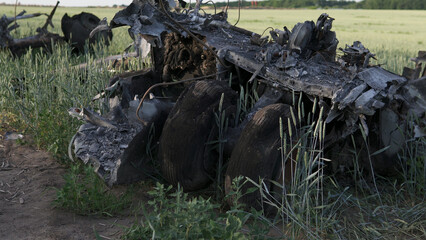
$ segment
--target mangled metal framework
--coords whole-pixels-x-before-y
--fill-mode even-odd
[[[261,37],[254,33],[230,25],[226,20],[226,14],[207,15],[201,16],[194,11],[188,13],[164,12],[161,3],[156,4],[149,1],[134,1],[127,9],[117,14],[110,24],[127,25],[131,26],[129,31],[136,35],[142,35],[152,46],[165,49],[164,54],[165,58],[163,63],[154,63],[155,66],[163,66],[162,76],[168,75],[170,66],[167,66],[168,57],[176,57],[168,53],[171,48],[168,44],[169,36],[180,36],[188,38],[188,30],[204,41],[210,48],[214,48],[220,58],[251,73],[262,82],[276,88],[281,88],[286,91],[302,92],[312,96],[330,100],[328,108],[329,112],[327,122],[340,119],[347,123],[340,137],[345,137],[356,130],[361,115],[373,115],[377,109],[383,108],[386,102],[392,101],[393,97],[401,86],[406,82],[405,78],[389,72],[379,67],[369,67],[369,60],[373,55],[358,42],[343,49],[344,55],[338,62],[334,61],[338,42],[336,35],[331,29],[333,19],[326,14],[322,14],[316,23],[309,21],[297,24],[291,32],[287,29],[270,31],[274,41],[258,41]],[[187,67],[181,60],[181,68]],[[219,61],[217,69],[223,69]],[[181,50],[186,50],[184,45]]]
[[[96,42],[103,40],[106,45],[108,45],[112,38],[112,31],[99,31],[90,37],[89,34],[97,25],[101,20],[91,13],[83,12],[77,15],[70,17],[66,14],[61,18],[61,27],[64,37],[57,34],[52,33],[47,30],[48,26],[54,27],[52,19],[60,2],[58,0],[55,6],[49,15],[40,13],[29,14],[25,15],[26,11],[25,10],[13,17],[8,17],[4,14],[0,19],[0,49],[9,49],[11,53],[18,56],[26,52],[30,48],[40,48],[49,49],[54,44],[60,42],[68,42],[73,50],[75,52],[84,53],[86,45],[86,40],[89,40],[89,48]],[[16,39],[11,34],[12,31],[19,27],[17,21],[41,16],[43,15],[47,16],[46,22],[43,26],[36,29],[37,34],[32,36]]]
[[[398,130],[403,124],[409,114],[414,114],[419,120],[419,137],[424,135],[425,112],[426,108],[424,82],[426,77],[424,70],[421,78],[417,79],[421,72],[420,62],[425,60],[423,53],[419,53],[415,70],[405,69],[404,77],[390,72],[378,66],[371,65],[369,61],[375,56],[358,41],[342,50],[343,55],[336,61],[336,53],[338,42],[335,32],[331,31],[333,18],[323,13],[314,24],[313,20],[296,24],[290,32],[285,26],[283,30],[276,29],[270,32],[272,40],[228,23],[226,11],[213,15],[199,13],[199,0],[196,8],[179,12],[174,8],[173,1],[134,0],[130,6],[116,14],[110,25],[116,27],[125,25],[130,26],[129,34],[143,37],[141,47],[144,52],[151,51],[154,72],[162,78],[159,82],[196,77],[215,74],[218,81],[222,80],[229,81],[229,72],[234,72],[240,79],[242,74],[249,77],[245,82],[257,81],[268,86],[272,95],[278,93],[278,98],[264,93],[259,102],[257,108],[276,102],[285,94],[302,93],[310,100],[318,97],[320,106],[324,108],[325,121],[327,121],[326,148],[354,133],[361,127],[367,135],[374,134],[379,137],[381,143],[390,147],[383,153],[388,157],[394,156],[399,150],[401,144],[404,140]],[[77,136],[75,153],[81,158],[88,158],[87,153],[93,145],[81,142]],[[111,173],[118,170],[120,164],[111,164]],[[86,129],[80,129],[78,133],[87,134]],[[119,154],[125,154],[126,150],[122,149]],[[119,182],[116,178],[110,184]],[[101,161],[102,156],[94,162]]]
[[[63,41],[63,38],[57,34],[55,34],[48,32],[47,28],[49,25],[53,28],[52,18],[55,13],[59,4],[59,0],[49,15],[45,14],[38,13],[25,15],[26,11],[22,11],[15,17],[8,17],[5,15],[2,16],[0,20],[0,49],[7,48],[14,54],[18,55],[24,53],[28,48],[49,47],[51,44],[51,42],[58,42]],[[14,39],[9,33],[20,26],[16,22],[19,20],[31,18],[40,16],[42,15],[46,15],[47,17],[45,24],[40,28],[37,29],[38,34],[20,39]],[[16,23],[12,25],[12,23]]]

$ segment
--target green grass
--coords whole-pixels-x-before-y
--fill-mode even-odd
[[[292,239],[320,239],[330,235],[337,223],[336,214],[340,209],[340,204],[341,198],[347,189],[339,189],[340,193],[332,196],[326,196],[325,186],[331,187],[331,183],[324,173],[325,163],[330,160],[324,159],[323,148],[326,124],[323,120],[323,108],[319,109],[318,101],[315,99],[312,109],[305,113],[301,94],[298,101],[293,94],[293,107],[291,109],[291,117],[287,119],[280,119],[281,159],[282,170],[280,171],[282,182],[273,182],[275,191],[265,188],[267,185],[261,180],[257,182],[250,180],[261,192],[263,202],[277,211],[279,216],[276,219],[275,225],[280,225],[282,232],[287,233],[287,236]],[[284,174],[292,172],[291,182],[285,182],[284,179],[290,179]],[[295,170],[286,171],[285,167],[290,167]]]
[[[93,60],[115,54],[119,54],[131,41],[125,28],[114,31],[115,37],[115,43],[109,47],[100,46],[92,53],[82,56],[72,55],[68,45],[58,45],[53,47],[51,52],[43,53],[38,49],[30,50],[21,57],[11,57],[7,51],[0,51],[0,62],[3,67],[0,73],[0,103],[1,125],[10,130],[14,129],[30,136],[37,147],[47,150],[64,163],[71,165],[67,158],[67,147],[71,138],[82,123],[68,115],[67,108],[87,106],[97,110],[103,110],[101,103],[93,103],[91,98],[99,92],[104,89],[110,77],[116,73],[107,71],[108,67],[106,64],[96,65]],[[128,208],[129,200],[126,195],[121,199],[111,194],[101,179],[96,176],[91,167],[83,170],[75,166],[70,166],[71,170],[65,177],[65,185],[57,193],[56,206],[71,210],[79,214],[86,215],[98,214],[107,215],[116,214],[122,210]],[[18,37],[24,37],[34,33],[36,28],[43,25],[46,18],[40,17],[18,23],[22,26],[13,34]],[[60,10],[72,11],[76,9],[58,9],[53,20],[56,29],[50,31],[60,33],[60,17],[64,14]],[[51,8],[26,8],[28,12],[50,12]],[[89,64],[87,70],[79,70],[73,66],[86,62]],[[7,7],[2,7],[0,11],[7,11]],[[80,9],[73,14],[87,9]],[[134,64],[129,68],[134,69]],[[111,16],[116,12],[111,12]]]
[[[128,228],[123,236],[123,239],[228,239],[279,239],[267,235],[269,231],[269,221],[262,217],[260,213],[245,212],[237,207],[232,208],[225,212],[221,211],[220,204],[215,203],[210,199],[205,199],[202,197],[189,197],[188,193],[184,193],[181,188],[173,190],[171,186],[165,187],[164,185],[157,183],[156,187],[148,193],[152,200],[148,201],[147,206],[141,205],[143,218]],[[149,207],[149,211],[145,210]]]
[[[114,195],[113,193],[109,192],[103,180],[97,176],[92,167],[82,167],[78,165],[74,165],[64,177],[65,183],[63,187],[57,190],[57,196],[54,203],[56,206],[64,209],[71,210],[76,213],[83,215],[100,215],[111,216],[122,213],[123,210],[129,208],[131,201],[131,191],[129,190],[120,196]]]
[[[71,67],[81,61],[88,61],[93,62],[93,56],[80,57],[81,59],[71,56],[69,46],[57,46],[51,54],[43,54],[38,51],[32,50],[20,58],[12,58],[5,52],[0,52],[0,60],[3,64],[3,70],[0,74],[1,94],[0,105],[1,112],[12,112],[19,116],[20,121],[26,124],[26,133],[32,135],[38,147],[48,149],[59,157],[63,155],[69,140],[81,123],[70,118],[66,110],[73,106],[77,107],[89,105],[96,108],[97,106],[91,103],[91,97],[104,87],[112,73],[105,71],[98,71],[94,66],[86,72],[76,70]]]

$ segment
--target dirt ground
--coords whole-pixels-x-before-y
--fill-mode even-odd
[[[12,141],[2,140],[0,142],[0,239],[95,239],[95,231],[104,239],[119,239],[123,229],[122,226],[128,226],[135,221],[134,216],[126,216],[106,218],[107,217],[81,216],[54,207],[53,204],[56,194],[55,188],[60,188],[64,182],[63,176],[66,172],[66,168],[62,166],[47,153],[28,146],[18,145]]]

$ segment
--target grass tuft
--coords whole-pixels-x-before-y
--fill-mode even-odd
[[[55,206],[72,211],[78,214],[85,215],[102,215],[111,216],[119,213],[130,206],[131,202],[131,195],[129,190],[120,196],[117,196],[111,193],[105,185],[104,181],[95,173],[93,167],[82,167],[75,165],[71,167],[69,174],[68,172],[64,177],[65,183],[63,187],[57,190],[57,196],[54,202]]]

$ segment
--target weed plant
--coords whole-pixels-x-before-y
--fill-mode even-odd
[[[248,213],[235,208],[223,213],[220,210],[220,204],[214,203],[209,199],[205,199],[202,197],[191,197],[179,187],[174,191],[171,186],[166,187],[158,182],[156,187],[148,193],[152,199],[148,203],[149,210],[147,211],[145,207],[141,206],[144,217],[138,222],[126,230],[123,239],[273,239],[267,235],[269,228],[269,223],[258,215],[252,213]],[[236,184],[243,179],[241,178],[233,182]],[[239,186],[233,185],[237,188]]]

